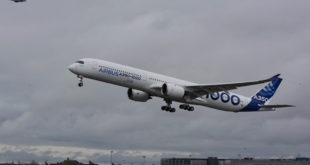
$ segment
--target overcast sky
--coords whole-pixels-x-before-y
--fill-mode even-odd
[[[90,159],[99,163],[110,163],[110,150],[113,150],[113,160],[117,163],[142,163],[142,155],[146,155],[146,163],[158,164],[161,157],[206,157],[210,156],[229,157],[247,156],[262,157],[271,157],[310,156],[310,111],[308,107],[310,95],[309,79],[310,51],[310,0],[263,0],[255,1],[237,0],[233,1],[179,0],[91,0],[28,0],[24,3],[15,3],[8,0],[1,0],[0,7],[0,162],[15,160],[29,161],[34,160],[56,162],[68,157],[85,162]],[[127,99],[126,88],[86,79],[83,88],[77,87],[77,77],[67,70],[67,66],[83,57],[99,58],[204,84],[260,80],[281,72],[284,80],[271,102],[275,103],[295,104],[296,108],[280,109],[274,112],[250,113],[230,113],[199,106],[192,112],[178,110],[175,114],[161,111],[160,107],[165,104],[162,99],[155,98],[144,104]],[[263,87],[259,85],[233,91],[250,96]]]

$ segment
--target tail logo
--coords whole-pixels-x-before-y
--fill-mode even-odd
[[[282,79],[278,77],[280,75],[275,75],[277,76],[274,76],[273,80],[269,83],[257,93],[256,94],[252,96],[252,100],[251,101],[247,106],[242,109],[244,110],[253,111],[261,109],[259,105],[263,105],[270,100],[273,95],[274,95],[282,80]]]
[[[269,83],[263,90],[268,93],[274,93],[275,89],[276,90],[273,84],[271,83]]]
[[[269,83],[260,91],[255,95],[251,98],[253,99],[262,102],[260,103],[264,103],[268,101],[274,94],[282,80],[281,78],[276,77],[273,81]]]

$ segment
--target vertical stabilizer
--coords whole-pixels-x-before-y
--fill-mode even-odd
[[[282,78],[279,78],[280,74],[274,76],[271,82],[268,83],[264,88],[259,91],[254,95],[251,98],[251,102],[245,107],[240,111],[256,111],[260,109],[261,105],[263,105],[274,95],[280,84],[282,80]]]
[[[266,86],[253,96],[252,97],[253,100],[256,100],[262,104],[264,104],[274,95],[280,84],[282,80],[283,79],[279,78],[279,74],[275,76],[274,76],[273,80],[266,85]]]

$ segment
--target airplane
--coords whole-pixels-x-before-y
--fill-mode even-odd
[[[77,75],[79,88],[83,86],[83,78],[91,79],[124,87],[128,88],[127,93],[129,99],[134,101],[145,102],[154,97],[161,97],[167,103],[160,109],[170,112],[176,112],[175,108],[171,107],[172,101],[181,103],[178,108],[190,111],[194,111],[194,105],[204,106],[224,111],[235,112],[250,112],[273,111],[277,108],[294,107],[293,105],[288,105],[284,104],[280,105],[276,104],[270,104],[270,98],[274,95],[282,80],[279,74],[267,79],[256,81],[234,83],[216,84],[199,84],[175,78],[160,74],[147,71],[140,69],[103,60],[88,58],[83,58],[68,66],[68,69],[73,73]],[[230,91],[241,87],[265,83],[269,83],[250,98],[237,94]]]

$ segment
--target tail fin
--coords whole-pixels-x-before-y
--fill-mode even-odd
[[[253,96],[252,95],[252,99],[256,101],[260,104],[263,105],[274,95],[280,84],[282,80],[282,78],[279,78],[280,74],[279,74],[275,76],[274,76],[272,81],[267,84],[266,86]]]

